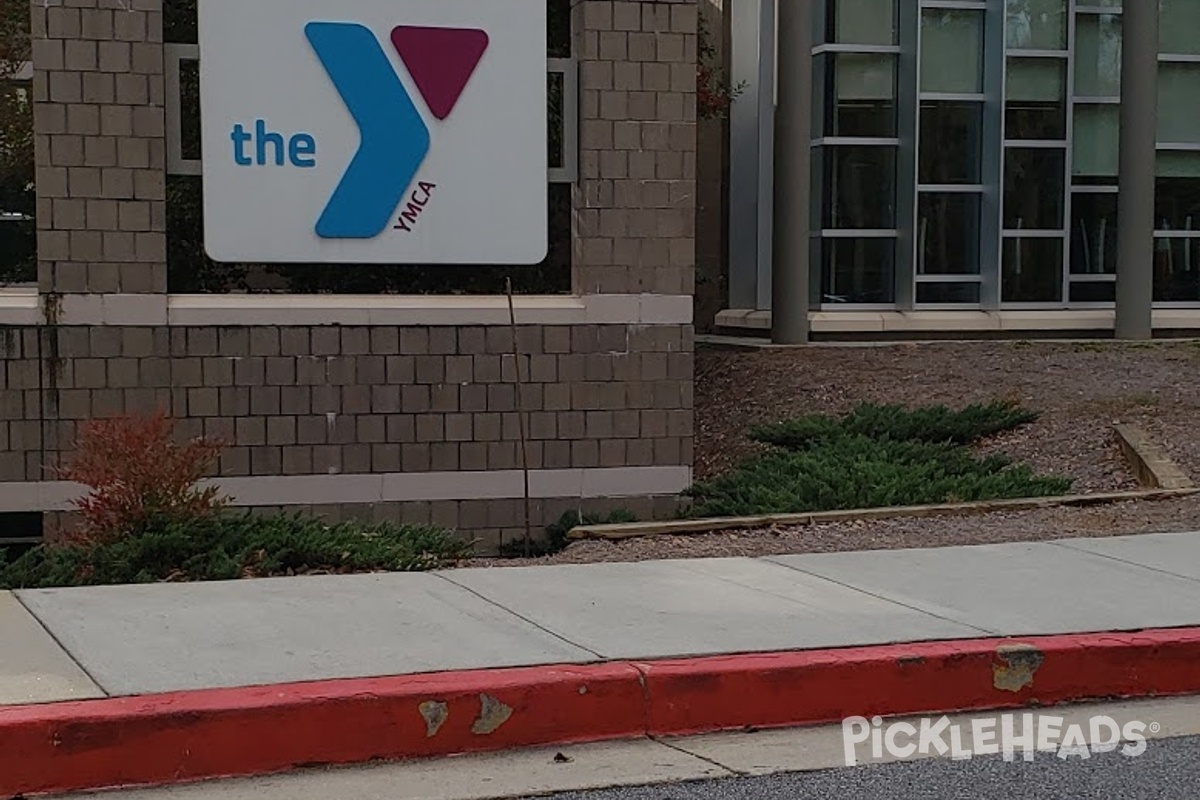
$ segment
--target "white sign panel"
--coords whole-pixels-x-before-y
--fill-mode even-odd
[[[209,257],[228,262],[534,264],[546,254],[548,181],[545,1],[537,0],[199,0],[199,25],[205,237]]]

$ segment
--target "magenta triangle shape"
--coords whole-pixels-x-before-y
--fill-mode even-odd
[[[489,38],[485,31],[476,29],[406,26],[396,26],[391,33],[391,40],[427,105],[437,119],[444,120],[452,111],[488,46]]]

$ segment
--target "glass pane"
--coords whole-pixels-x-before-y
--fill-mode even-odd
[[[895,0],[829,0],[827,7],[827,41],[846,44],[891,45],[896,44]]]
[[[1011,49],[1055,50],[1065,49],[1067,41],[1067,0],[1007,0],[1007,47]]]
[[[1109,281],[1102,282],[1096,281],[1070,283],[1070,293],[1069,300],[1073,303],[1108,303],[1115,302],[1115,282]]]
[[[1066,137],[1066,61],[1058,58],[1011,58],[1007,63],[1005,136],[1009,139],[1039,139],[1060,140]]]
[[[1160,0],[1160,53],[1193,55],[1200,54],[1200,38],[1197,34],[1200,29],[1200,4],[1195,0]]]
[[[980,285],[976,283],[919,283],[916,287],[916,302],[920,304],[948,303],[976,304],[980,302]]]
[[[1003,246],[1002,302],[1056,302],[1062,299],[1062,240],[1055,238],[1033,239],[1005,239]]]
[[[1155,224],[1156,230],[1169,231],[1193,231],[1200,230],[1200,178],[1158,178],[1156,182],[1156,207]]]
[[[1160,177],[1200,177],[1200,152],[1170,151],[1159,151],[1157,155],[1156,174]]]
[[[957,193],[921,193],[918,204],[917,252],[917,274],[979,274],[979,244],[980,198],[979,194]]]
[[[1117,178],[1119,170],[1119,121],[1120,111],[1118,105],[1075,105],[1074,110],[1073,154],[1072,171],[1075,176],[1106,176]]]
[[[1109,14],[1093,15],[1079,14],[1077,23],[1075,59],[1075,95],[1081,97],[1119,97],[1122,52],[1121,27],[1121,16]]]
[[[1117,252],[1118,212],[1118,195],[1112,194],[1076,193],[1072,199],[1072,218],[1070,268],[1071,274],[1115,274]]]
[[[1200,143],[1200,103],[1196,102],[1200,94],[1200,64],[1180,63],[1165,63],[1160,65],[1159,98],[1158,104],[1159,114],[1158,139],[1159,143]]]
[[[1166,302],[1196,301],[1200,300],[1200,240],[1192,239],[1160,239],[1155,242],[1154,300]]]
[[[830,107],[826,114],[826,135],[841,136],[892,137],[896,134],[895,91],[895,56],[883,54],[835,54],[827,62],[827,79],[831,84],[827,96]]]
[[[824,158],[825,172],[825,200],[822,226],[826,228],[849,229],[893,229],[895,225],[894,201],[895,191],[895,148],[885,146],[837,146],[825,148]]]
[[[980,182],[981,145],[982,139],[982,105],[974,102],[939,102],[924,102],[921,107],[919,170],[919,181],[924,184],[974,184]]]
[[[1015,149],[1007,149],[1005,156],[1003,211],[1004,227],[1008,230],[1061,230],[1063,225],[1064,187],[1064,151],[1051,149]]]
[[[857,239],[827,239],[823,241],[823,291],[823,303],[894,303],[893,281],[894,271],[895,239],[887,238]]]
[[[984,11],[949,9],[927,9],[922,12],[921,49],[921,90],[928,92],[963,93],[978,93],[983,91],[983,47]]]

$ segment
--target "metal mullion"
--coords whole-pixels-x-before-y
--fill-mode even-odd
[[[921,284],[958,283],[981,283],[983,279],[981,275],[977,273],[954,273],[940,274],[922,274],[916,276],[916,283]]]
[[[1033,139],[1025,140],[1017,139],[1013,140],[1005,139],[1002,145],[1007,149],[1046,149],[1048,150],[1068,148],[1069,140],[1065,139],[1059,140],[1053,140]]]
[[[982,184],[918,184],[917,189],[918,193],[948,193],[971,194],[979,194],[986,191],[986,186]]]
[[[895,210],[898,235],[895,243],[893,285],[895,306],[902,311],[911,310],[915,301],[916,247],[916,221],[918,205],[917,184],[919,177],[921,103],[920,99],[921,13],[918,4],[901,1],[896,6],[897,34],[901,52],[896,64],[897,134],[902,143],[897,149],[895,163]]]
[[[813,147],[824,146],[859,146],[882,147],[895,147],[901,145],[901,139],[894,137],[855,137],[833,136],[824,136],[813,140],[809,145]]]
[[[987,10],[987,0],[921,0],[920,4],[921,8],[938,9],[981,10]]]
[[[918,92],[918,99],[921,101],[938,102],[986,102],[986,94],[982,93],[951,93],[929,92]]]
[[[1173,239],[1188,240],[1200,239],[1200,230],[1156,230],[1154,234],[1154,238],[1160,240],[1169,240]]]
[[[1004,239],[1045,239],[1060,238],[1066,236],[1069,232],[1062,229],[1006,229],[1001,232]]]
[[[825,43],[812,47],[812,55],[833,54],[863,54],[898,55],[902,51],[898,45],[877,45],[842,43]]]
[[[840,228],[821,228],[818,235],[824,239],[880,239],[897,238],[901,232],[897,229],[862,229]]]
[[[1070,274],[1070,282],[1075,283],[1115,283],[1116,277],[1115,273],[1080,273],[1080,274]]]
[[[1073,171],[1075,99],[1076,35],[1077,20],[1075,10],[1077,0],[1068,0],[1067,37],[1067,50],[1068,54],[1065,83],[1066,133],[1067,146],[1064,154],[1063,213],[1064,217],[1062,224],[1065,232],[1062,245],[1061,300],[1065,309],[1070,303],[1071,225],[1073,196],[1071,190]]]
[[[1004,147],[1007,62],[1006,50],[1007,16],[1002,3],[989,3],[985,16],[984,67],[984,93],[991,100],[984,103],[983,112],[981,179],[989,189],[982,196],[980,222],[980,272],[981,276],[979,306],[984,310],[995,310],[1000,307],[1003,266],[1003,187],[1006,152]]]
[[[1090,194],[1119,194],[1119,187],[1115,185],[1087,184],[1074,185],[1070,188],[1073,193]]]
[[[1005,49],[1006,57],[1013,58],[1046,59],[1051,59],[1068,60],[1070,55],[1070,51],[1062,50],[1018,49]]]

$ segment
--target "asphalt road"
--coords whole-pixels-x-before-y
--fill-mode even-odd
[[[1131,759],[1116,752],[1091,755],[1090,759],[1071,758],[1063,762],[1052,754],[1039,754],[1033,762],[1006,762],[1000,757],[983,757],[965,761],[932,759],[814,772],[779,774],[766,777],[741,778],[555,794],[553,800],[1051,800],[1083,798],[1110,800],[1192,800],[1200,797],[1200,737],[1150,740],[1144,753]]]

